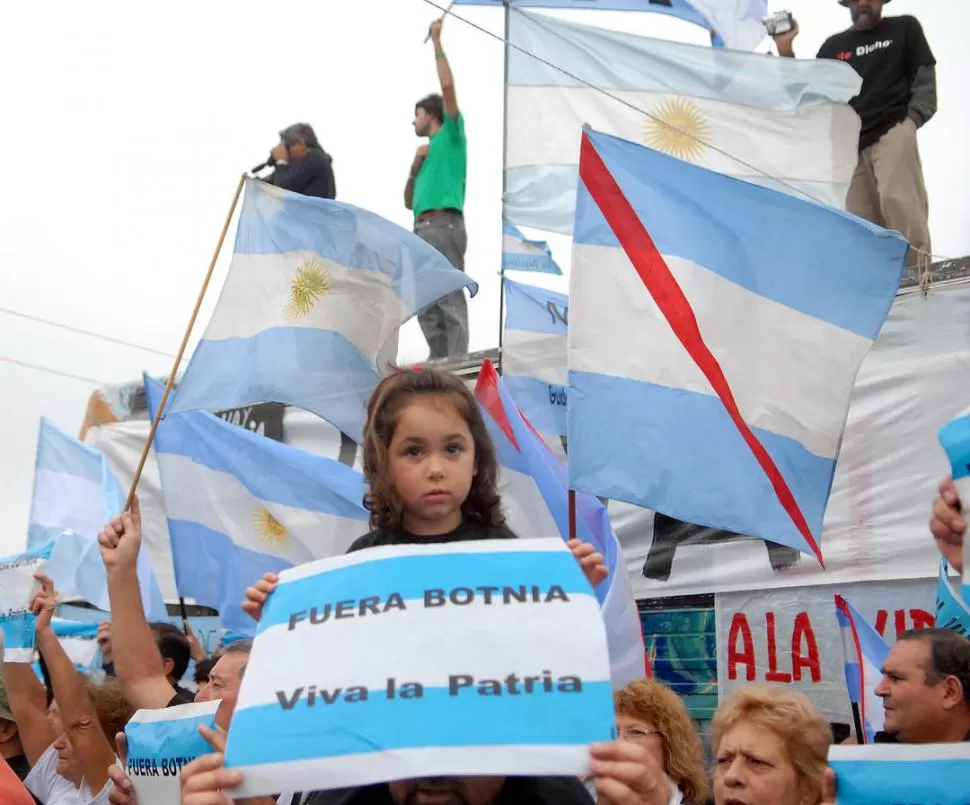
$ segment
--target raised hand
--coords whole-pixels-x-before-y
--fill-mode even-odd
[[[35,632],[38,634],[51,628],[51,620],[56,609],[56,597],[53,580],[41,573],[36,573],[34,578],[41,583],[41,589],[34,592],[29,601],[28,607],[36,617]]]
[[[930,529],[941,553],[956,570],[963,572],[963,542],[967,524],[961,513],[961,503],[955,486],[950,478],[946,478],[939,485],[939,497],[934,501],[930,523]]]
[[[671,784],[664,772],[646,749],[630,741],[615,741],[610,743],[594,744],[591,748],[591,770],[598,795],[597,805],[665,805],[670,801]]]
[[[98,535],[102,558],[107,569],[134,569],[136,564],[141,542],[141,524],[140,505],[136,495],[129,511],[112,519]]]
[[[265,574],[255,585],[247,588],[245,592],[246,597],[242,605],[243,610],[257,621],[261,619],[263,608],[269,596],[276,588],[279,578],[277,574],[271,572]]]

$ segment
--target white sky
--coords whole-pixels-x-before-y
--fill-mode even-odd
[[[250,0],[80,3],[58,0],[52,3],[15,3],[5,7],[0,69],[4,82],[0,152],[8,155],[0,207],[0,308],[40,317],[174,355],[240,173],[264,159],[282,126],[300,120],[310,121],[334,160],[340,198],[410,226],[402,200],[403,180],[418,142],[410,126],[415,100],[437,87],[430,45],[421,44],[435,10],[421,0],[292,0],[284,5]],[[143,369],[165,374],[171,361],[157,354],[102,341],[0,313],[0,555],[19,550],[25,539],[38,419],[44,414],[71,432],[78,432],[88,398],[98,384],[15,365],[14,360],[107,383],[134,380]],[[502,44],[456,20],[450,20],[444,38],[455,75],[469,143],[467,267],[482,289],[471,303],[472,348],[497,344],[502,148]],[[931,208],[934,251],[947,257],[970,254],[970,160],[962,85],[970,70],[970,51],[964,43],[970,12],[968,0],[896,0],[887,11],[918,15],[938,60],[940,112],[920,135]],[[848,12],[834,0],[770,0],[771,9],[790,8],[802,24],[795,52],[811,57],[826,36],[848,25]],[[596,25],[704,44],[705,31],[658,14],[562,12],[562,16]],[[503,31],[501,10],[462,7],[458,12],[495,33]],[[403,331],[401,359],[421,359],[427,352],[415,322]],[[197,332],[208,318],[228,262],[222,259]],[[568,240],[551,239],[560,265],[568,265]],[[565,291],[566,279],[540,277],[537,283]]]

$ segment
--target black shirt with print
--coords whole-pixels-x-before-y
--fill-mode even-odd
[[[876,142],[888,131],[906,118],[911,95],[911,87],[918,68],[936,63],[920,24],[915,17],[904,15],[884,18],[870,31],[850,29],[833,36],[824,42],[818,53],[819,58],[839,59],[848,62],[864,80],[859,95],[849,101],[862,120],[859,147],[861,151]]]

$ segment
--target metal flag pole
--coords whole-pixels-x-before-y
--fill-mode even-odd
[[[502,225],[504,230],[505,216],[505,195],[507,187],[506,171],[508,143],[508,112],[510,48],[509,44],[510,28],[510,0],[503,0],[504,22],[503,48],[504,52],[503,85],[503,127],[502,150]],[[498,342],[498,374],[503,376],[504,360],[504,336],[505,294],[504,279],[505,275],[504,262],[501,257],[504,250],[504,232],[501,234],[503,245],[500,253],[500,292]]]
[[[213,273],[246,179],[245,173],[240,176],[229,211],[226,217],[200,291],[184,334],[152,423],[150,431],[143,448],[126,500],[124,509],[126,513],[130,508],[154,438],[160,419],[176,377],[177,372],[199,313],[202,303]]]

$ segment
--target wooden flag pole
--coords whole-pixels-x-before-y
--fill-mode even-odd
[[[577,538],[576,519],[576,501],[575,492],[571,487],[568,491],[568,519],[569,539],[572,540]]]
[[[159,404],[152,422],[151,429],[144,446],[126,500],[124,509],[126,513],[130,508],[154,438],[161,417],[194,326],[230,225],[234,212],[243,189],[246,177],[245,172],[240,177],[230,208],[225,220],[214,252],[180,346],[176,356]]]
[[[443,22],[451,11],[454,4],[454,0],[451,1],[445,10],[440,19],[441,22]],[[430,29],[423,42],[425,44],[429,41],[430,37]]]

